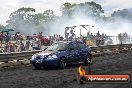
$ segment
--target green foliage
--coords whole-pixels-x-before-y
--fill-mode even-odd
[[[15,30],[20,29],[22,27],[27,27],[24,29],[33,29],[35,26],[37,30],[38,26],[40,28],[42,28],[46,26],[47,28],[47,23],[49,27],[53,22],[57,22],[57,20],[62,18],[63,19],[63,17],[71,18],[75,16],[79,16],[81,17],[85,16],[90,18],[91,17],[95,19],[95,20],[99,22],[102,21],[113,21],[118,18],[122,18],[132,21],[132,9],[126,9],[120,10],[113,12],[114,13],[110,15],[112,16],[107,17],[104,15],[102,14],[104,14],[104,10],[102,9],[101,5],[96,3],[92,1],[92,2],[79,3],[79,4],[64,3],[60,8],[62,12],[62,15],[60,16],[56,16],[54,15],[54,11],[52,10],[46,10],[42,13],[36,13],[36,10],[33,8],[26,8],[24,7],[20,8],[14,12],[11,13],[9,17],[9,20],[7,22],[7,26],[5,27],[10,28],[11,28]],[[4,26],[0,25],[0,29],[4,28]],[[65,21],[65,20],[62,21],[66,22]]]
[[[71,15],[73,6],[77,6],[75,5],[77,4],[65,3],[61,6],[62,15],[69,16]]]
[[[4,28],[6,27],[0,24],[0,30],[6,29]]]
[[[104,13],[104,11],[101,6],[102,5],[97,4],[94,2],[84,2],[86,3],[74,4],[66,3],[61,6],[62,14],[64,15],[71,16],[75,14],[79,15],[92,16],[101,16],[102,13]]]
[[[132,8],[130,9],[125,9],[116,11],[115,10],[111,16],[115,18],[121,18],[126,19],[130,21],[132,21]]]
[[[33,13],[34,11],[35,13],[35,9],[31,8],[27,8],[21,7],[23,8],[20,8],[16,11],[10,14],[9,19],[7,22],[8,23],[7,27],[12,28],[16,30],[19,29],[20,26],[26,24],[30,23],[30,21],[28,20],[30,20]]]
[[[68,17],[81,16],[85,16],[89,17],[91,16],[95,18],[95,19],[106,21],[112,21],[118,18],[122,18],[127,19],[131,21],[132,21],[132,9],[126,9],[115,11],[111,16],[107,17],[106,17],[103,15],[101,15],[105,12],[104,11],[101,6],[101,5],[96,3],[92,1],[93,2],[88,2],[77,4],[65,3],[61,6],[62,16],[58,16],[58,17],[54,15],[54,11],[52,10],[47,10],[42,13],[36,13],[34,8],[26,8],[24,7],[20,8],[14,12],[11,13],[9,17],[9,20],[7,22],[7,26],[5,27],[10,28],[12,28],[16,30],[20,28],[20,26],[23,26],[21,25],[28,27],[26,28],[31,28],[31,25],[35,26],[39,26],[39,25],[43,24],[43,26],[51,22],[53,22],[58,19],[63,18],[63,16],[67,17],[70,18]],[[4,26],[0,25],[0,29],[4,28]]]
[[[20,8],[16,11],[10,14],[9,20],[7,21],[8,25],[7,26],[8,28],[12,28],[16,30],[19,29],[21,28],[19,27],[26,26],[26,28],[31,28],[31,25],[35,26],[42,25],[40,24],[48,22],[54,19],[55,17],[54,12],[51,10],[47,10],[43,12],[45,13],[41,13],[35,14],[35,9],[33,8],[27,8],[21,7],[23,8]]]
[[[20,8],[16,11],[18,12],[22,12],[26,13],[27,12],[35,12],[35,9],[31,8],[27,8],[21,7],[23,8]]]
[[[47,10],[42,13],[36,13],[36,10],[33,8],[29,8],[31,7],[27,8],[23,7],[18,9],[18,10],[15,11],[10,14],[9,19],[7,22],[6,28],[11,28],[18,31],[21,30],[25,31],[24,30],[24,28],[27,32],[27,29],[32,30],[34,27],[36,31],[38,28],[45,29],[45,25],[46,27],[51,26],[48,24],[51,24],[64,16],[68,17],[72,17],[77,14],[79,16],[83,15],[82,14],[86,16],[101,17],[101,14],[105,12],[103,10],[101,6],[102,5],[97,4],[94,2],[87,2],[85,3],[76,4],[66,3],[61,6],[62,16],[58,16],[58,17],[54,15],[54,11],[52,10]]]

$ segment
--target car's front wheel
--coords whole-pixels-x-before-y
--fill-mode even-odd
[[[60,60],[59,64],[59,68],[63,69],[66,68],[66,62],[64,57],[63,56]]]
[[[38,65],[33,65],[35,70],[42,70],[42,67],[36,66]]]

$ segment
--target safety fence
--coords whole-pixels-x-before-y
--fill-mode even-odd
[[[42,51],[40,50],[36,50],[38,51],[28,51],[18,52],[4,53],[0,53],[0,68],[6,67],[10,67],[20,65],[28,65],[29,63],[30,58],[31,60],[32,55],[38,53]],[[124,52],[131,51],[132,49],[132,44],[119,44],[117,45],[109,45],[105,46],[91,47],[92,55],[94,57],[105,55],[112,54],[116,54]]]

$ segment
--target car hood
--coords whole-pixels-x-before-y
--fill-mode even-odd
[[[40,55],[47,56],[51,54],[56,53],[55,51],[45,51],[37,53],[37,55]]]

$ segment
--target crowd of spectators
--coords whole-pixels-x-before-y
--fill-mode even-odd
[[[27,36],[23,35],[19,32],[14,33],[16,34],[11,34],[7,32],[7,33],[0,32],[0,51],[3,52],[19,52],[23,51],[36,50],[41,50],[42,48],[42,46],[49,46],[55,42],[58,41],[67,40],[69,38],[66,36],[65,37],[65,38],[60,35],[56,34],[55,34],[52,36],[44,36],[42,32],[36,33],[38,34],[34,34],[31,36]],[[97,40],[100,40],[100,42],[103,42],[109,39],[110,37],[103,33],[101,35],[98,30],[98,33],[94,34],[90,33],[87,33],[86,40],[91,40],[95,45],[97,42]],[[121,43],[125,44],[126,42],[131,40],[130,35],[129,37],[127,33],[121,33],[116,37],[118,37],[119,43],[123,44]],[[80,39],[84,42],[85,42],[84,38],[80,38],[82,37],[84,36],[82,36],[78,38],[75,39]],[[71,38],[70,36],[69,39],[75,38],[73,37],[77,35],[73,35],[72,33]]]
[[[118,34],[119,45],[120,44],[125,44],[131,41],[131,37],[126,33],[122,33]]]
[[[27,36],[23,35],[19,32],[17,32],[14,34],[4,33],[0,32],[0,42],[1,52],[18,52],[25,51],[34,50],[38,50],[42,49],[42,46],[48,46],[52,44],[56,41],[60,41],[64,39],[61,35],[58,35],[56,34],[52,36],[43,36],[42,32],[36,33],[38,34],[34,34],[31,36]]]
[[[87,36],[93,43],[97,45],[98,41],[100,44],[104,44],[106,40],[110,39],[109,38],[106,34],[102,33],[103,34],[100,34],[99,30],[97,34],[90,33],[92,34],[89,34],[88,32]]]

